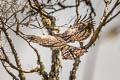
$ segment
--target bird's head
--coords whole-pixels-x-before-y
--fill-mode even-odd
[[[34,35],[26,35],[25,39],[26,39],[30,42],[35,42],[36,40],[36,36]]]

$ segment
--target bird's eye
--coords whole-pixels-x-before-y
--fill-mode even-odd
[[[35,38],[33,36],[29,39],[34,40]]]

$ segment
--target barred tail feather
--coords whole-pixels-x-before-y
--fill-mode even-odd
[[[76,56],[79,57],[83,55],[84,55],[85,52],[86,54],[87,50],[80,48],[75,47],[67,45],[67,47],[66,45],[63,49],[62,47],[61,54],[62,52],[62,57],[63,59],[74,60]]]

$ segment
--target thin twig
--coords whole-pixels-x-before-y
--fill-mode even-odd
[[[41,74],[44,78],[46,80],[48,79],[48,75],[44,68],[44,66],[41,60],[39,53],[36,48],[34,48],[24,37],[23,38],[24,34],[21,33],[21,36],[19,33],[18,35],[26,41],[29,45],[35,52],[37,56],[37,60],[38,58],[37,62],[40,66],[40,68],[37,67],[33,69],[28,71],[29,70],[23,70],[19,68],[18,68],[13,65],[9,63],[9,65],[13,66],[11,67],[17,70],[21,71],[25,73],[29,73],[36,72],[40,72],[40,76]],[[13,31],[15,33],[17,32],[8,26],[7,27]],[[23,35],[23,36],[22,36],[22,35]]]
[[[110,21],[114,19],[114,18],[120,14],[120,11],[118,12],[113,16],[106,21],[105,24],[109,23]]]
[[[8,57],[5,52],[4,48],[2,47],[1,46],[1,50],[3,54],[3,57],[4,55],[5,59],[0,59],[3,61],[9,64],[11,68],[16,70],[19,71],[26,73],[28,73],[39,72],[41,70],[37,67],[36,67],[30,70],[24,70],[20,68],[17,67],[11,63]]]
[[[18,53],[16,51],[12,41],[9,36],[8,31],[7,33],[5,26],[4,28],[4,24],[1,20],[2,24],[2,28],[1,29],[4,33],[7,39],[10,46],[15,59],[17,67],[23,69],[21,67],[21,63],[19,57],[18,58]],[[25,78],[24,74],[20,71],[19,72],[19,76],[21,80],[25,80]]]
[[[12,72],[9,72],[11,71],[6,68],[8,67],[6,67],[4,62],[2,61],[1,61],[3,66],[7,72],[7,73],[12,77],[14,78],[12,79],[19,80]]]
[[[106,12],[107,8],[106,7],[108,6],[105,7],[103,17],[102,17],[99,25],[91,38],[88,44],[82,47],[86,49],[87,49],[92,45],[94,44],[99,35],[99,34],[101,31],[104,25],[107,24],[106,22],[109,17],[119,4],[119,0],[117,0],[113,7],[108,13],[107,15]]]

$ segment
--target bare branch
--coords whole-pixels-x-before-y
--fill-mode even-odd
[[[3,23],[1,19],[2,26],[1,30],[3,31],[7,39],[10,46],[15,59],[17,67],[20,68],[21,68],[21,65],[20,60],[18,56],[18,53],[16,51],[11,39],[10,39],[9,35],[6,30],[5,28],[4,21]],[[25,80],[25,78],[24,74],[20,71],[19,72],[19,78],[20,76],[21,80]]]
[[[95,17],[96,15],[96,14],[92,5],[91,0],[81,0],[84,1],[86,4],[87,5],[89,6],[91,10],[91,14],[90,15],[93,13]]]
[[[3,66],[7,72],[12,78],[13,76],[13,79],[18,80],[19,80],[13,73],[9,71],[5,65],[6,64],[2,61],[1,61]]]
[[[110,22],[111,21],[120,14],[120,11],[118,11],[115,15],[109,18],[105,23],[106,24]]]
[[[109,17],[113,12],[119,4],[119,0],[117,0],[113,7],[108,13],[107,15],[106,12],[108,6],[105,7],[103,16],[102,17],[99,25],[91,38],[88,44],[84,46],[83,47],[83,48],[88,49],[93,43],[94,45],[94,43],[98,37],[100,32],[101,32],[101,30],[106,23],[106,22]]]
[[[20,31],[18,35],[26,41],[29,45],[35,52],[37,56],[37,62],[40,66],[40,68],[37,67],[31,70],[27,71],[28,70],[23,70],[19,68],[17,68],[11,64],[9,62],[9,64],[14,67],[11,67],[15,69],[23,72],[26,73],[39,72],[40,74],[41,75],[42,75],[45,80],[49,79],[48,78],[48,75],[46,71],[45,70],[43,63],[41,60],[40,55],[37,49],[33,47],[30,43],[31,42],[28,42],[23,36],[25,35],[22,33]],[[17,32],[9,27],[7,28],[9,28],[14,32],[16,33]],[[20,33],[21,33],[21,34],[20,35]]]
[[[48,77],[52,80],[52,79],[59,80],[59,68],[61,67],[61,63],[59,57],[58,59],[59,54],[59,50],[52,50],[52,63],[51,70],[49,74],[50,77]]]
[[[76,78],[76,73],[79,67],[80,61],[81,60],[77,57],[76,56],[75,63],[74,61],[72,72],[71,70],[69,80],[75,80]]]
[[[41,70],[37,67],[30,70],[23,70],[20,68],[19,68],[12,64],[8,58],[8,56],[7,56],[3,47],[1,47],[1,50],[5,58],[6,59],[0,58],[0,59],[5,62],[9,64],[11,68],[16,69],[14,70],[20,71],[26,73],[39,72]]]

